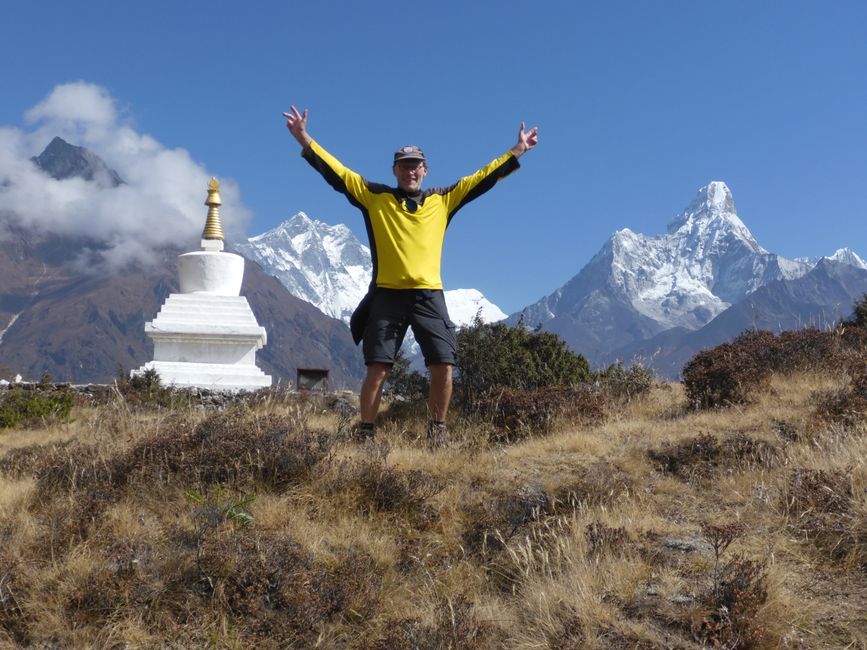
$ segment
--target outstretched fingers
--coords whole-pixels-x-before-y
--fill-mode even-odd
[[[527,149],[534,147],[538,141],[538,127],[534,127],[527,131],[525,130],[526,128],[525,122],[522,121],[520,125],[518,136],[519,142],[526,146]]]
[[[526,141],[531,147],[536,145],[538,141],[538,127],[534,127],[526,134]]]
[[[306,122],[308,112],[306,108],[302,114],[294,105],[290,105],[290,112],[283,112],[283,116],[287,119],[287,122],[290,126],[297,122]]]

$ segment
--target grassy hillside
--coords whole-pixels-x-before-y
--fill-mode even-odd
[[[159,407],[140,395],[117,393],[89,404],[78,398],[68,420],[31,419],[28,425],[0,430],[0,636],[7,647],[428,648],[862,648],[867,646],[867,422],[848,373],[817,369],[771,375],[739,405],[698,411],[690,407],[681,385],[659,383],[636,397],[601,390],[599,407],[586,417],[558,417],[508,430],[491,418],[454,415],[452,447],[430,450],[423,441],[424,417],[419,408],[395,403],[384,415],[375,443],[358,444],[347,435],[352,399],[273,394],[218,409],[185,404]]]

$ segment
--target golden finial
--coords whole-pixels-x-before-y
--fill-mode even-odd
[[[212,177],[208,184],[208,197],[205,203],[209,208],[206,223],[202,235],[202,239],[207,240],[224,240],[224,234],[219,212],[222,203],[219,191],[220,185],[218,180]]]

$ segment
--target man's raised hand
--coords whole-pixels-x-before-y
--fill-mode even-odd
[[[521,122],[519,129],[517,142],[512,149],[513,154],[517,158],[536,146],[538,142],[538,127],[532,127],[529,131],[525,131],[525,123]]]
[[[299,144],[303,147],[307,147],[313,139],[308,134],[306,129],[308,113],[307,108],[301,113],[294,105],[290,105],[290,112],[284,112],[283,115],[287,121],[287,128]]]

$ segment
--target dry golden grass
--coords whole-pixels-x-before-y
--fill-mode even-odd
[[[214,413],[193,408],[176,411],[135,407],[118,394],[103,405],[75,408],[70,422],[0,433],[0,643],[9,647],[426,648],[857,648],[867,644],[867,424],[826,422],[816,417],[815,400],[846,385],[831,373],[776,377],[749,405],[714,411],[689,411],[680,385],[656,385],[650,393],[628,402],[610,402],[603,422],[559,425],[552,433],[511,444],[492,442],[486,424],[453,413],[454,446],[432,450],[425,445],[423,417],[385,414],[375,443],[358,444],[347,435],[347,418],[325,400],[284,395]],[[715,553],[714,534],[726,541]]]

